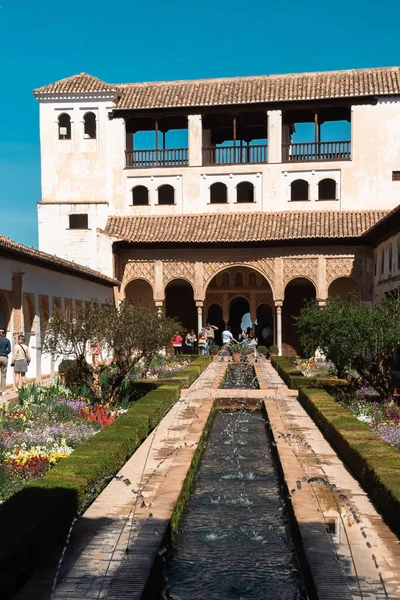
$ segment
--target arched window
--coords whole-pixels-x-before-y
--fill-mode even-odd
[[[307,181],[299,179],[292,182],[291,187],[291,201],[309,201],[309,185]]]
[[[244,181],[237,185],[237,203],[250,203],[254,202],[254,187],[252,183]]]
[[[227,186],[223,183],[217,182],[210,185],[210,203],[213,204],[227,203]]]
[[[71,119],[70,115],[66,113],[61,113],[58,118],[58,136],[60,140],[71,140]]]
[[[243,287],[243,274],[242,272],[239,272],[235,273],[235,287]]]
[[[161,205],[174,205],[175,202],[174,197],[175,192],[174,187],[168,184],[164,184],[166,185],[161,185],[158,189],[158,204]]]
[[[87,139],[96,139],[96,117],[94,113],[93,112],[89,112],[84,115],[84,138]]]
[[[135,206],[142,206],[147,205],[149,204],[148,193],[148,188],[142,185],[141,185],[134,187],[132,190],[132,205]]]
[[[229,273],[224,272],[222,276],[221,287],[226,289],[230,287],[230,280]]]
[[[249,275],[249,286],[254,287],[257,285],[257,278],[256,273],[252,272]]]
[[[318,184],[318,200],[336,200],[336,181],[330,178],[322,179]]]

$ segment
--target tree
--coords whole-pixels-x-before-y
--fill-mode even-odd
[[[93,301],[82,307],[68,308],[62,311],[56,311],[50,320],[43,341],[43,351],[53,354],[56,358],[70,356],[77,360],[77,374],[80,381],[88,386],[97,401],[114,401],[119,386],[134,365],[140,361],[149,364],[154,355],[168,344],[173,334],[181,326],[176,320],[163,317],[158,314],[155,308],[140,305],[136,303],[124,302],[117,308],[111,304],[100,306]],[[97,343],[109,357],[109,365],[88,365],[86,358],[91,343]],[[107,379],[107,385],[102,387],[102,380]],[[106,370],[107,377],[101,377]]]
[[[328,359],[334,363],[340,377],[351,376],[350,367],[355,370],[364,383],[371,386],[385,399],[390,399],[394,391],[391,375],[392,361],[400,340],[400,301],[392,298],[385,299],[378,303],[368,305],[355,295],[343,301],[340,297],[328,299],[325,308],[319,308],[315,302],[309,304],[304,307],[296,321],[302,345],[309,355],[314,353],[316,348],[320,347]]]

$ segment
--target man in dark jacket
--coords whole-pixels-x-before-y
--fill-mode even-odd
[[[6,337],[5,329],[0,329],[0,392],[3,399],[6,397],[6,380],[8,361],[8,356],[11,351],[11,346],[10,342]]]

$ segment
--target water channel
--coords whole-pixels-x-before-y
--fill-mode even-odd
[[[249,412],[243,411],[227,412],[217,411],[191,496],[163,572],[164,588],[158,599],[190,600],[201,599],[213,600],[256,599],[303,600],[307,597],[294,550],[280,485],[265,421],[260,411]]]
[[[221,385],[221,389],[259,389],[259,386],[254,368],[251,364],[243,363],[237,363],[235,364],[229,364],[227,370],[226,375]]]

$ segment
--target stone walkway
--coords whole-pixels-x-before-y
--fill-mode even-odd
[[[316,541],[315,535],[323,524],[330,533],[333,547],[346,578],[352,598],[368,600],[394,600],[400,598],[400,552],[399,541],[387,526],[354,477],[350,473],[294,396],[283,396],[281,388],[275,399],[266,399],[265,403],[292,504],[305,545],[310,542],[309,548],[305,548],[311,562],[314,579],[324,597],[343,598],[343,595],[331,595],[332,576],[330,563],[324,561],[324,548],[313,547]],[[266,369],[271,372],[272,366],[267,364]]]
[[[106,598],[110,600],[140,599],[155,559],[164,552],[162,541],[207,419],[215,401],[222,408],[254,408],[264,402],[302,542],[320,600],[400,600],[400,551],[398,541],[369,501],[367,497],[298,402],[297,391],[289,390],[267,360],[261,360],[255,367],[261,390],[218,390],[228,364],[214,361],[189,390],[183,390],[181,398],[108,486],[104,490],[75,526],[57,579],[58,585],[52,599],[75,600]],[[17,596],[17,600],[49,600],[61,549],[28,582]]]

